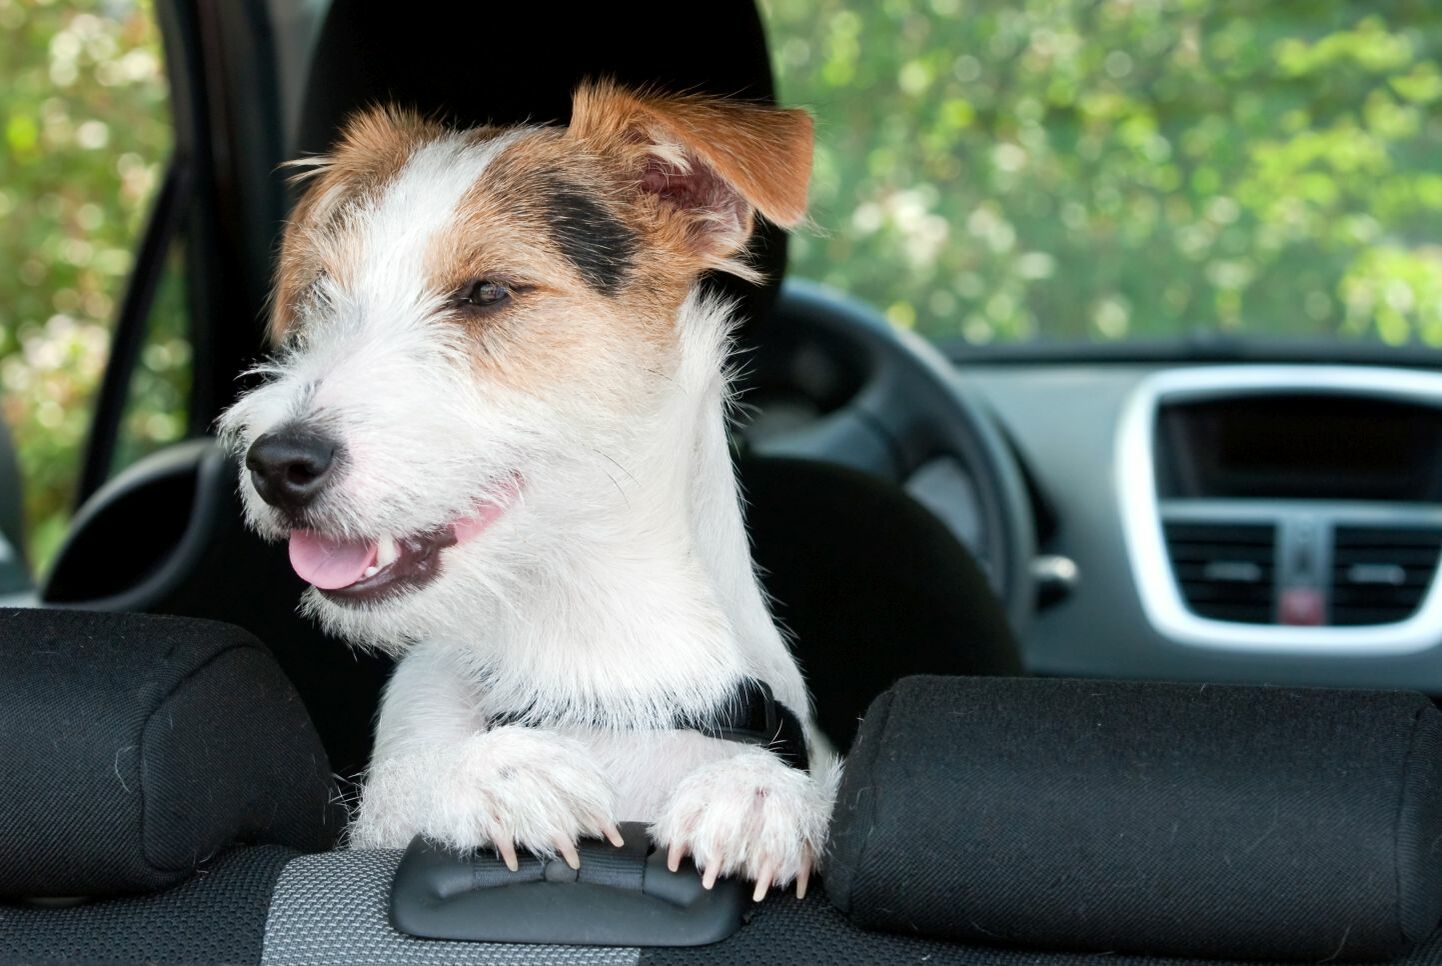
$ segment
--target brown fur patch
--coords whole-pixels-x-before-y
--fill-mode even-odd
[[[614,353],[635,365],[650,364],[673,343],[671,328],[677,308],[695,277],[678,266],[665,269],[665,253],[657,250],[649,236],[651,227],[639,214],[613,159],[582,151],[557,128],[541,128],[525,133],[498,154],[460,203],[453,225],[433,239],[425,258],[431,289],[441,295],[455,294],[480,279],[498,280],[515,291],[511,303],[490,314],[454,313],[480,347],[475,362],[486,378],[513,388],[531,391],[573,380],[599,356]],[[603,285],[579,263],[555,228],[556,185],[585,198],[625,233],[624,269],[610,285]],[[618,258],[618,252],[597,250],[598,259]]]
[[[295,178],[308,184],[285,227],[277,272],[269,331],[270,340],[279,343],[294,321],[297,300],[322,271],[344,272],[344,259],[327,258],[327,251],[336,246],[325,236],[339,215],[354,204],[377,197],[419,146],[445,133],[445,128],[412,111],[389,106],[379,106],[354,114],[346,123],[335,146],[327,155],[291,164],[301,172]]]

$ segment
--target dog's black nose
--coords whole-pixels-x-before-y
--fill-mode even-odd
[[[338,443],[324,436],[299,427],[285,427],[274,432],[265,434],[256,439],[248,450],[245,461],[256,490],[265,502],[279,509],[293,513],[308,506],[325,486],[337,461]]]

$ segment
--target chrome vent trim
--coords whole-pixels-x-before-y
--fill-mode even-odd
[[[1434,572],[1414,614],[1406,619],[1378,625],[1302,627],[1221,620],[1194,613],[1188,606],[1169,559],[1161,504],[1156,493],[1153,442],[1157,411],[1162,403],[1307,392],[1391,399],[1442,408],[1442,375],[1414,370],[1346,366],[1250,365],[1183,368],[1154,373],[1139,383],[1124,408],[1118,427],[1114,472],[1124,537],[1138,596],[1147,619],[1160,635],[1180,645],[1256,653],[1371,657],[1414,653],[1442,646],[1442,583]],[[1167,502],[1165,517],[1170,522],[1189,517],[1278,523],[1279,507],[1295,513],[1295,520],[1334,526],[1442,526],[1442,506],[1426,504],[1349,503],[1313,501],[1183,500]]]

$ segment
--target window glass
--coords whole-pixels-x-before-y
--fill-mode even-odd
[[[24,481],[27,540],[31,561],[41,570],[58,545],[71,512],[80,459],[92,416],[91,404],[107,358],[111,328],[148,210],[172,143],[158,32],[150,3],[138,0],[0,0],[0,202],[0,406],[14,437]]]
[[[1220,0],[763,0],[782,98],[815,109],[819,124],[813,200],[819,231],[796,239],[792,271],[831,283],[881,307],[894,322],[940,339],[978,343],[1053,340],[1309,339],[1442,347],[1442,7],[1420,1],[1268,3]]]

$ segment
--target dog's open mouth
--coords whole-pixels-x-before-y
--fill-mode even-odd
[[[398,537],[385,536],[377,540],[343,539],[310,530],[292,530],[289,540],[289,557],[295,572],[331,600],[344,603],[359,603],[378,600],[424,585],[439,574],[441,551],[479,536],[505,512],[507,505],[490,502],[478,505],[475,513],[432,531]]]

